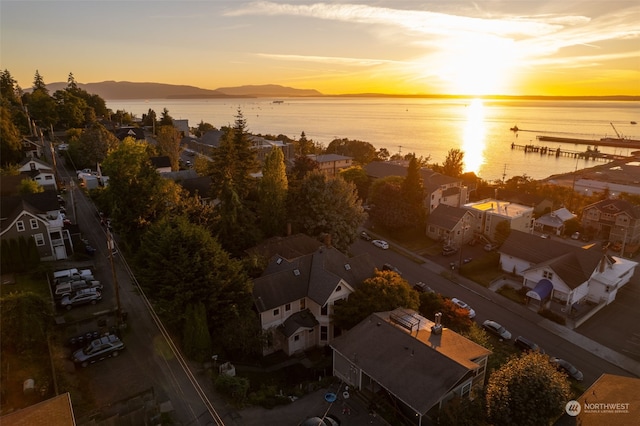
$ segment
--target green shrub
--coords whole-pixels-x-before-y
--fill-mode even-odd
[[[250,383],[248,379],[241,377],[233,377],[226,374],[221,374],[215,379],[214,384],[217,391],[233,400],[236,404],[241,404],[246,398]]]

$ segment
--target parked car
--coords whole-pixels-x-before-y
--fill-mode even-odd
[[[115,334],[110,334],[93,340],[85,347],[74,352],[72,356],[73,361],[83,367],[86,367],[91,364],[109,357],[116,357],[125,347],[122,341]]]
[[[415,290],[421,293],[423,292],[430,293],[436,293],[435,290],[434,290],[425,283],[423,282],[418,282],[413,286],[414,290]]]
[[[571,239],[576,240],[580,239],[580,232],[575,232],[571,235]]]
[[[563,371],[569,375],[569,376],[578,381],[583,381],[583,373],[570,363],[568,361],[555,357],[550,358],[550,362],[556,366],[559,370]]]
[[[102,299],[101,292],[98,288],[86,288],[77,291],[70,295],[64,295],[60,302],[61,307],[65,308],[68,310],[72,309],[72,307],[84,304],[95,304]]]
[[[389,245],[386,241],[382,240],[379,240],[375,239],[377,240],[372,240],[372,244],[384,250],[389,249]]]
[[[55,271],[53,274],[53,280],[54,284],[59,284],[65,282],[71,281],[86,280],[93,280],[93,272],[89,269],[85,269],[79,270],[76,268],[72,268],[70,269]]]
[[[454,254],[457,253],[458,249],[454,247],[449,245],[445,245],[442,250],[442,255],[445,256],[449,256]]]
[[[385,263],[382,268],[383,271],[391,271],[397,273],[398,275],[402,275],[402,272],[396,267],[388,263]]]
[[[80,280],[76,281],[70,281],[56,285],[54,292],[54,297],[59,298],[69,295],[79,290],[87,288],[96,288],[102,291],[103,286],[100,281],[92,280]]]
[[[532,341],[521,336],[518,336],[514,341],[514,345],[520,349],[524,351],[537,351],[543,354],[545,353],[544,349],[543,349],[538,345]]]
[[[367,232],[363,231],[360,234],[360,238],[366,241],[371,241],[372,239],[372,238]]]
[[[459,307],[468,311],[469,317],[473,319],[476,315],[475,311],[467,304],[461,300],[456,298],[452,298],[451,301]]]
[[[503,339],[508,340],[512,337],[511,333],[498,323],[492,320],[485,320],[482,325],[484,329],[493,334]]]

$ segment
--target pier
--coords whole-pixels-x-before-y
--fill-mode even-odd
[[[512,143],[510,148],[513,150],[515,149],[522,150],[526,153],[537,153],[542,156],[544,155],[558,157],[581,158],[589,160],[614,161],[613,160],[625,158],[624,156],[601,153],[597,148],[588,147],[586,151],[582,151],[568,150],[560,148],[555,148],[530,144],[523,145]]]

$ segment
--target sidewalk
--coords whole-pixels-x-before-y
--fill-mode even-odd
[[[454,283],[518,315],[575,345],[576,345],[608,362],[617,366],[640,378],[640,363],[611,349],[568,328],[542,317],[525,306],[520,305],[494,292],[501,286],[493,285],[489,288],[485,288],[458,274],[452,274],[449,279]],[[417,254],[406,249],[394,242],[394,248],[410,257],[420,259],[426,268],[443,276],[448,276],[442,272],[450,272],[449,270]],[[366,230],[373,236],[375,234]]]

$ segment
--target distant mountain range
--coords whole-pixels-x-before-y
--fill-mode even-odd
[[[304,89],[299,89],[277,85],[253,85],[221,88],[214,90],[198,88],[194,86],[157,83],[147,82],[106,81],[95,83],[77,83],[78,87],[90,93],[95,94],[106,100],[139,99],[194,99],[217,98],[236,98],[283,97],[324,96],[316,90]],[[67,82],[47,83],[47,89],[52,93],[67,87]]]
[[[273,84],[261,85],[248,85],[233,87],[224,87],[213,90],[186,85],[177,85],[148,82],[105,81],[94,83],[76,83],[79,87],[91,94],[95,94],[106,100],[141,99],[196,99],[219,98],[247,98],[312,97],[386,97],[409,98],[473,98],[477,96],[414,94],[390,94],[366,93],[331,95],[325,95],[315,89],[300,89]],[[501,99],[556,100],[579,100],[640,101],[640,96],[523,96],[489,95],[482,98]],[[68,84],[64,82],[57,82],[46,85],[50,93],[66,88]],[[32,88],[28,88],[25,92],[30,92]]]

